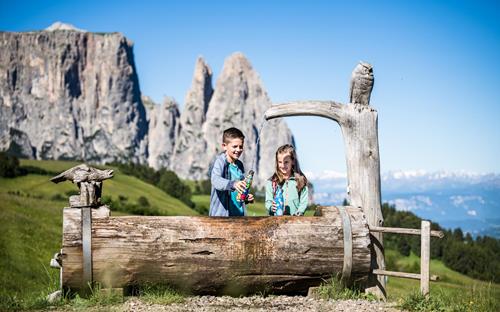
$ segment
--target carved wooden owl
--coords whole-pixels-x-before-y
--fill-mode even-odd
[[[359,63],[352,72],[350,88],[350,103],[356,103],[360,104],[369,105],[371,93],[373,88],[374,82],[373,69],[371,64],[363,62],[359,62]]]

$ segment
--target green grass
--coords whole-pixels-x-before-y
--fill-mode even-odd
[[[387,285],[388,300],[401,303],[406,310],[411,306],[417,307],[413,311],[500,311],[500,285],[476,280],[449,269],[440,261],[431,259],[430,268],[431,275],[438,275],[440,279],[436,282],[431,282],[430,287],[430,300],[424,300],[418,294],[420,287],[420,282],[417,280],[389,277]],[[410,269],[420,266],[420,258],[413,254],[407,257],[401,256],[397,251],[386,250],[386,260],[394,262],[395,270],[400,271],[413,271]]]
[[[58,203],[49,200],[30,197],[9,195],[2,186],[0,193],[0,218],[2,225],[2,235],[0,235],[0,310],[24,307],[38,307],[43,306],[43,298],[58,287],[59,271],[49,267],[49,262],[53,255],[61,249],[62,216]],[[3,180],[0,180],[0,185],[3,185]]]
[[[170,287],[166,285],[143,285],[139,290],[139,294],[142,300],[148,303],[155,304],[160,304],[165,305],[173,303],[181,303],[185,300],[185,296]]]
[[[354,300],[359,299],[372,301],[377,299],[374,295],[368,294],[361,290],[357,287],[353,287],[349,288],[345,287],[341,281],[338,277],[333,277],[318,287],[317,294],[320,298],[324,299],[343,300],[347,300],[351,299]]]

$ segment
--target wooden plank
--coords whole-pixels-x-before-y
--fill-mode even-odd
[[[390,276],[404,278],[415,279],[419,280],[421,279],[421,275],[420,274],[412,273],[400,272],[375,269],[377,270],[373,270],[373,273],[377,275]],[[436,281],[440,278],[436,275],[431,275],[430,278],[431,281]]]
[[[400,234],[417,235],[421,235],[421,229],[398,228],[392,227],[391,227],[390,227],[368,226],[371,232],[391,233]],[[438,231],[432,230],[431,232],[430,230],[430,235],[434,237],[442,238],[444,237],[444,233],[442,231]]]
[[[430,262],[430,222],[423,220],[421,223],[421,233],[422,231],[421,238],[421,272],[420,287],[421,293],[425,296],[429,295]]]

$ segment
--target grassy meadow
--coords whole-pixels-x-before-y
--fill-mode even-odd
[[[0,310],[47,307],[45,296],[58,288],[59,278],[59,270],[50,268],[49,262],[54,253],[60,251],[62,236],[62,208],[67,205],[67,197],[77,192],[77,187],[69,182],[57,184],[51,183],[48,175],[29,174],[25,176],[9,179],[0,177],[0,220],[2,236],[0,234]],[[388,278],[388,300],[398,303],[411,310],[420,311],[500,311],[500,285],[475,280],[451,270],[438,261],[432,260],[430,273],[440,275],[440,281],[431,283],[431,297],[433,301],[428,302],[418,297],[419,281],[392,277]],[[197,212],[153,186],[130,176],[125,175],[116,170],[114,178],[104,182],[103,195],[116,199],[121,196],[131,202],[137,201],[140,196],[146,196],[151,206],[159,209],[166,215],[197,215]],[[386,250],[386,260],[394,270],[413,272],[419,267],[419,259],[415,254],[405,258],[395,251]],[[79,163],[73,162],[51,161],[35,161],[23,160],[21,165],[39,167],[57,174]],[[248,206],[248,216],[263,216],[267,214],[262,201]],[[191,198],[198,205],[204,205],[209,208],[210,195],[196,195]],[[122,214],[112,211],[113,216]],[[308,211],[308,216],[314,212]]]

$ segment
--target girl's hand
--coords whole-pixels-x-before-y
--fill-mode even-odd
[[[273,200],[271,210],[274,214],[276,212],[277,206],[276,208],[276,204]]]

